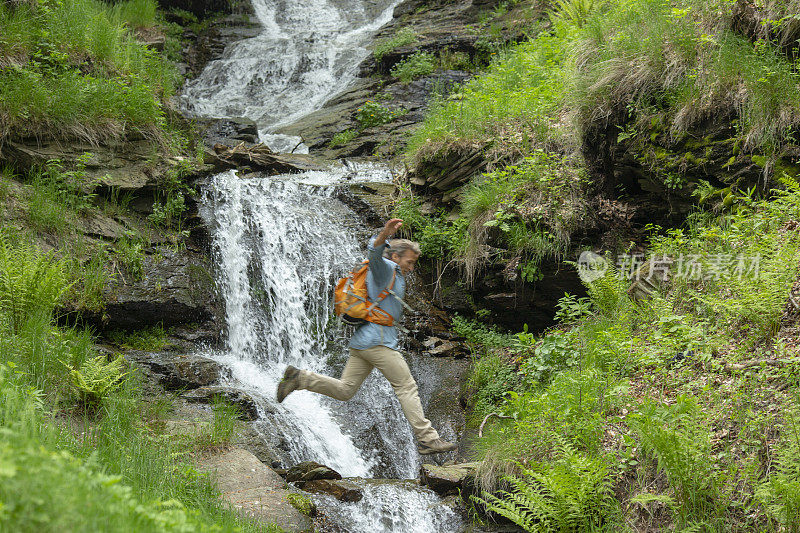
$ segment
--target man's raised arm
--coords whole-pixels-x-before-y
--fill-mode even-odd
[[[388,240],[397,232],[402,225],[402,219],[390,219],[375,239],[369,246],[369,265],[375,282],[377,286],[383,288],[391,281],[392,273],[392,269],[382,259],[384,250]]]

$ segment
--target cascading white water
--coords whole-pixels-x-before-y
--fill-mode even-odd
[[[337,376],[346,358],[346,339],[330,320],[332,282],[364,257],[364,231],[353,212],[333,198],[333,185],[345,179],[344,170],[299,175],[241,179],[232,171],[214,176],[204,189],[201,211],[213,234],[218,286],[225,300],[227,331],[225,348],[208,354],[229,367],[233,384],[261,399],[259,422],[264,438],[279,449],[287,462],[314,460],[329,465],[346,476],[415,478],[420,467],[413,436],[388,382],[375,371],[350,402],[339,402],[305,391],[296,391],[281,404],[274,402],[275,389],[286,364]],[[248,117],[257,122],[261,140],[277,151],[292,150],[299,139],[272,134],[273,129],[315,110],[352,81],[359,63],[368,53],[364,46],[373,32],[390,20],[396,0],[311,0],[301,3],[278,0],[251,0],[264,30],[259,36],[230,45],[221,59],[211,62],[199,77],[186,85],[182,105],[188,115],[216,118]],[[341,530],[355,533],[385,531],[430,533],[459,530],[457,517],[430,491],[405,483],[371,485],[365,481],[365,498],[357,504],[328,503],[326,507]],[[386,168],[362,166],[348,169],[347,179],[370,181],[390,179]]]
[[[228,330],[225,349],[207,353],[230,369],[233,382],[263,400],[260,424],[266,433],[280,434],[289,461],[315,460],[333,467],[345,476],[415,478],[419,466],[413,436],[387,381],[374,371],[351,401],[339,402],[305,391],[296,391],[280,405],[274,399],[275,389],[286,364],[328,374],[337,374],[346,355],[345,339],[330,318],[332,282],[364,257],[363,248],[354,235],[363,232],[354,213],[332,197],[334,190],[330,185],[342,178],[342,172],[312,172],[301,175],[241,179],[232,171],[214,176],[204,189],[202,213],[212,231],[218,286],[225,299]],[[370,498],[353,508],[341,505],[330,507],[347,531],[443,531],[437,526],[443,513],[453,513],[440,505],[434,494],[395,483],[371,491]],[[374,527],[376,515],[386,527]],[[365,169],[374,181],[376,172]],[[447,520],[452,525],[455,514]]]
[[[256,14],[264,29],[257,37],[241,41],[228,47],[221,59],[209,63],[200,76],[186,85],[183,96],[184,111],[189,115],[215,118],[246,117],[257,122],[262,140],[277,151],[290,150],[296,145],[282,136],[271,135],[270,131],[277,126],[289,123],[319,108],[331,97],[345,88],[354,78],[358,64],[368,53],[365,46],[372,34],[391,19],[397,0],[379,1],[310,0],[303,2],[287,0],[252,0]]]

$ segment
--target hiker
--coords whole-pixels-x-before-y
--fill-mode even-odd
[[[366,322],[357,328],[349,344],[350,356],[339,380],[288,365],[277,389],[277,399],[280,403],[294,390],[303,389],[323,394],[342,401],[351,399],[375,366],[391,384],[417,440],[419,453],[424,455],[455,450],[457,446],[442,439],[424,414],[418,392],[418,387],[402,355],[396,350],[398,343],[397,327],[393,326],[384,326],[371,322]],[[370,301],[377,301],[379,293],[390,286],[394,274],[393,293],[379,302],[378,306],[393,317],[395,323],[400,320],[403,308],[402,300],[406,283],[405,276],[412,272],[420,253],[419,244],[403,239],[394,239],[387,250],[387,242],[402,226],[402,219],[390,219],[382,230],[368,245],[369,271],[367,275],[367,289]]]

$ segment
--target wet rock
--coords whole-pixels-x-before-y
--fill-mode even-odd
[[[258,419],[259,414],[258,405],[254,398],[244,391],[230,387],[222,386],[205,386],[193,390],[182,395],[187,401],[195,403],[211,403],[215,397],[220,397],[233,404],[241,408],[241,419],[250,421]]]
[[[427,486],[442,496],[448,495],[457,494],[467,480],[474,476],[475,471],[479,463],[474,462],[443,466],[424,464],[421,466],[420,475],[421,484]]]
[[[286,531],[297,532],[311,530],[311,522],[308,517],[297,510],[289,501],[289,492],[283,479],[247,450],[235,448],[221,454],[203,458],[197,465],[198,471],[212,474],[216,479],[225,499],[237,510],[247,516],[260,519],[267,523],[273,523]]]
[[[327,494],[343,502],[359,502],[363,497],[363,490],[357,485],[345,480],[317,479],[319,480],[310,481],[303,483],[302,489],[308,492],[322,494]]]
[[[290,482],[304,482],[318,480],[342,480],[342,475],[330,468],[317,462],[307,461],[298,464],[289,469],[287,473],[286,480]]]
[[[386,220],[390,218],[392,197],[396,190],[396,185],[389,183],[362,183],[349,186],[336,187],[335,196],[354,211],[367,223],[376,226],[382,226]]]
[[[250,146],[259,143],[258,128],[256,124],[253,120],[246,118],[230,118],[228,119],[196,119],[195,121],[201,134],[207,145],[212,146],[219,144],[234,146],[241,142],[249,143]]]
[[[220,380],[221,368],[217,362],[207,358],[195,355],[182,355],[167,353],[152,353],[132,350],[124,353],[124,357],[128,360],[147,367],[159,377],[159,381],[166,389],[192,389],[210,385]]]
[[[144,277],[140,280],[120,278],[117,283],[109,286],[105,292],[106,306],[102,314],[94,315],[87,313],[86,318],[101,329],[138,329],[159,324],[166,328],[175,325],[212,321],[220,313],[214,280],[210,272],[209,259],[204,255],[187,250],[177,251],[165,247],[156,254],[145,255],[143,267]]]

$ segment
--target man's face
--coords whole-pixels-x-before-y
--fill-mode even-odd
[[[391,259],[398,264],[403,275],[406,275],[414,270],[415,265],[419,256],[420,255],[410,250],[406,250],[400,255],[393,252]]]

